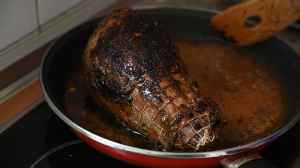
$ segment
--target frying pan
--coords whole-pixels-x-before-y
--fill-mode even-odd
[[[269,144],[287,131],[296,124],[300,117],[299,113],[300,107],[300,59],[294,50],[282,41],[276,38],[272,38],[266,41],[246,48],[257,55],[253,58],[267,66],[274,67],[282,78],[282,83],[286,89],[288,106],[286,119],[281,127],[269,135],[246,144],[220,150],[204,152],[166,152],[150,150],[126,145],[118,143],[103,137],[93,132],[83,124],[76,122],[66,114],[64,107],[65,84],[68,77],[71,73],[72,66],[78,63],[85,47],[89,37],[102,18],[100,18],[87,22],[67,33],[57,40],[45,55],[42,65],[41,74],[41,82],[46,101],[57,116],[63,120],[82,140],[99,151],[116,158],[133,164],[145,167],[216,167],[222,164],[226,167],[271,167],[273,166],[256,155],[251,154],[262,150]],[[165,23],[170,31],[175,33],[175,35],[190,39],[207,39],[216,40],[223,38],[212,30],[209,24],[210,19],[215,13],[209,11],[188,9],[168,8],[160,8],[152,9],[140,9],[143,13],[148,14]]]

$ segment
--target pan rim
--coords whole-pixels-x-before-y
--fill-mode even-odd
[[[265,145],[273,141],[285,133],[290,129],[297,123],[300,118],[300,116],[298,113],[292,120],[275,131],[271,134],[267,136],[262,138],[245,144],[232,147],[218,150],[203,152],[168,152],[152,150],[131,146],[119,143],[103,137],[90,131],[74,122],[69,118],[57,107],[52,99],[48,94],[48,89],[44,82],[44,70],[47,63],[47,59],[50,52],[55,46],[56,43],[64,37],[61,37],[54,41],[45,53],[42,60],[40,78],[41,87],[46,101],[55,114],[68,125],[73,129],[78,132],[91,139],[103,145],[107,146],[116,150],[120,150],[132,153],[149,156],[162,158],[189,159],[194,159],[209,158],[226,156],[240,154],[238,153],[249,151]],[[217,12],[213,10],[186,8],[162,7],[154,9],[161,9],[159,10],[167,9],[197,11],[207,12],[213,14]],[[150,10],[154,8],[148,8],[144,7],[140,10]],[[281,40],[277,38],[278,40],[283,41]]]

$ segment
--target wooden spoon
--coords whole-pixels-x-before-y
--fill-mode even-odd
[[[225,36],[230,38],[237,42],[237,44],[243,46],[252,44],[266,39],[278,32],[281,31],[295,21],[300,18],[300,0],[249,0],[242,3],[231,7],[218,14],[212,18],[211,22],[213,27],[217,30],[224,32]]]

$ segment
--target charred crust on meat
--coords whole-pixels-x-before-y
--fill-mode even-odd
[[[215,121],[212,124],[212,126],[216,127],[218,126],[220,122],[220,118],[219,115],[220,111],[219,107],[216,102],[211,99],[212,98],[207,97],[203,97],[198,103],[198,104],[194,110],[197,112],[202,113],[207,113],[211,114],[207,116],[210,116],[209,120],[211,121]]]
[[[116,11],[112,16],[106,18],[103,22],[99,24],[99,28],[108,28],[101,32],[100,37],[97,41],[96,45],[91,51],[90,57],[92,64],[91,69],[100,76],[101,81],[105,81],[105,84],[98,81],[93,81],[95,87],[97,88],[101,85],[107,85],[111,91],[120,91],[115,95],[128,95],[130,93],[137,83],[136,81],[143,81],[143,75],[147,74],[152,78],[159,78],[163,76],[168,76],[168,73],[178,69],[175,45],[166,31],[162,27],[164,26],[149,16],[143,15],[138,12],[125,9]],[[112,22],[111,20],[114,20],[116,24],[112,26],[106,26]],[[144,84],[151,87],[154,91],[155,85]],[[98,56],[102,57],[100,62]],[[164,58],[160,56],[164,54]],[[128,83],[127,86],[123,84]],[[120,77],[122,74],[123,78]]]

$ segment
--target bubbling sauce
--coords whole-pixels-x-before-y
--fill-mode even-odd
[[[282,125],[285,115],[286,106],[284,102],[285,96],[280,80],[276,73],[262,64],[257,63],[250,53],[236,47],[224,44],[220,42],[179,40],[177,46],[181,57],[191,78],[198,83],[202,95],[210,97],[220,105],[221,111],[221,120],[219,138],[215,146],[211,147],[209,150],[221,149],[244,144],[263,137],[270,134],[276,130]],[[68,117],[85,128],[101,136],[123,144],[149,149],[158,150],[156,142],[151,142],[141,135],[118,124],[110,112],[105,111],[94,104],[87,94],[81,82],[83,80],[80,72],[80,68],[75,67],[76,71],[74,71],[67,83],[67,90],[65,96],[65,107]]]

